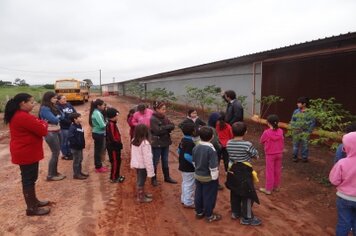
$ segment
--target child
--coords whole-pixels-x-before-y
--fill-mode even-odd
[[[315,125],[315,120],[308,111],[309,99],[306,97],[300,97],[297,101],[297,109],[293,113],[292,118],[290,123],[291,127],[292,136],[293,142],[293,161],[298,163],[298,157],[299,147],[301,144],[301,154],[303,162],[308,162],[308,154],[309,156],[308,149],[309,137]]]
[[[346,157],[346,154],[343,149],[343,144],[341,143],[338,147],[336,151],[335,157],[334,160],[334,164],[340,160],[341,159]],[[345,133],[355,132],[356,130],[356,122],[354,122],[352,123],[345,128]]]
[[[71,152],[73,156],[73,178],[81,180],[85,179],[90,175],[82,173],[83,148],[84,149],[85,148],[85,144],[84,131],[81,124],[82,123],[82,119],[81,114],[77,113],[74,112],[69,115],[69,119],[73,122],[72,123],[69,129],[68,134],[69,145],[71,149]]]
[[[352,132],[343,136],[342,140],[344,147],[347,156],[336,163],[332,169],[329,175],[329,179],[331,183],[337,187],[337,198],[336,202],[338,214],[338,222],[336,228],[336,235],[347,235],[352,230],[354,236],[356,231],[356,214],[355,216],[356,208],[356,145],[355,147],[356,140],[356,132]]]
[[[194,203],[194,198],[195,182],[194,173],[195,169],[192,163],[192,151],[195,146],[192,136],[195,134],[195,126],[191,123],[183,125],[182,129],[184,136],[181,140],[178,148],[179,160],[179,169],[182,175],[182,188],[181,201],[186,208],[195,208]]]
[[[89,114],[89,124],[92,128],[92,137],[94,141],[94,158],[95,172],[99,173],[103,173],[108,171],[108,170],[105,166],[104,168],[102,161],[102,157],[103,151],[105,147],[105,132],[106,122],[103,113],[106,109],[106,105],[104,101],[100,99],[97,99],[92,101]]]
[[[206,126],[201,128],[199,132],[201,141],[193,150],[193,164],[195,167],[196,190],[195,193],[195,204],[196,218],[201,219],[205,216],[207,222],[217,221],[221,219],[221,215],[212,212],[215,207],[218,189],[218,178],[219,174],[218,167],[218,158],[215,150],[213,146],[210,142],[213,137],[213,132],[211,128]]]
[[[189,110],[188,110],[186,119],[181,122],[178,126],[181,130],[182,129],[184,125],[190,123],[190,124],[194,124],[195,128],[195,134],[193,137],[194,142],[197,144],[199,141],[199,130],[201,127],[206,125],[206,123],[199,118],[195,109],[191,109]]]
[[[136,110],[132,108],[133,109],[130,109],[128,114],[127,117],[127,122],[130,128],[130,132],[129,130],[130,136],[130,140],[134,139],[133,138],[134,132],[135,125],[134,127],[133,120],[133,115],[136,111]]]
[[[260,188],[259,190],[267,195],[271,194],[272,190],[278,191],[280,184],[282,164],[282,156],[284,145],[284,141],[283,130],[278,127],[279,120],[278,116],[273,114],[267,117],[267,124],[269,129],[265,130],[261,136],[260,141],[264,146],[265,153],[266,157],[266,181],[265,188]]]
[[[143,124],[140,124],[136,126],[134,133],[134,137],[131,144],[131,160],[130,164],[131,168],[136,168],[137,178],[136,184],[137,186],[137,201],[141,203],[146,203],[152,201],[152,194],[148,194],[144,192],[144,187],[147,176],[151,177],[155,176],[153,164],[152,154],[151,147],[149,139],[149,130],[147,126]]]
[[[225,120],[225,113],[223,112],[221,112],[217,122],[216,125],[216,129],[221,145],[221,151],[219,157],[219,161],[222,159],[224,163],[225,172],[227,172],[228,168],[229,157],[227,152],[226,147],[228,141],[233,138],[232,130],[230,124],[226,123]]]
[[[109,158],[111,165],[111,170],[110,179],[112,183],[121,183],[124,181],[125,177],[120,175],[121,157],[121,150],[123,147],[119,130],[117,126],[118,117],[119,113],[115,108],[108,108],[106,111],[106,115],[108,119],[108,122],[106,126],[106,146],[109,157]]]
[[[237,122],[232,125],[232,128],[234,138],[227,143],[227,149],[230,161],[226,184],[227,188],[230,189],[230,200],[232,213],[231,218],[235,220],[241,217],[239,224],[256,226],[262,224],[261,220],[254,216],[252,209],[253,203],[255,202],[259,204],[259,200],[254,185],[254,179],[256,176],[251,164],[251,158],[255,157],[258,158],[258,153],[254,146],[248,141],[242,140],[247,131],[246,125],[242,122]]]

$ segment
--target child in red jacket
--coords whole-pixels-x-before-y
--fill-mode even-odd
[[[107,118],[108,118],[108,122],[106,126],[106,146],[109,157],[111,164],[111,170],[110,179],[112,183],[121,183],[124,181],[125,177],[120,175],[121,157],[121,150],[123,147],[121,139],[121,135],[117,126],[118,117],[119,113],[115,108],[108,108],[106,112]]]
[[[284,139],[283,130],[278,127],[279,120],[278,116],[273,114],[268,116],[267,119],[268,129],[264,131],[260,139],[260,141],[264,146],[265,153],[266,157],[266,179],[265,188],[260,188],[259,190],[267,195],[271,194],[272,190],[278,191],[280,186],[282,165],[282,156],[284,145]]]

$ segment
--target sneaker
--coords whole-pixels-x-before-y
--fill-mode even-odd
[[[65,178],[67,177],[63,175],[57,175],[59,176],[54,176],[50,177],[50,176],[47,177],[47,181],[59,181],[64,179]]]
[[[214,212],[211,216],[206,218],[206,221],[209,223],[216,221],[222,220],[220,219],[222,218],[221,215],[215,213]]]
[[[269,191],[264,188],[259,188],[259,191],[266,194],[267,195],[271,195],[271,191]]]
[[[104,173],[108,171],[109,170],[105,167],[103,167],[95,169],[95,172],[98,173]]]
[[[73,179],[83,180],[87,178],[88,177],[86,177],[82,175],[75,175],[74,174]]]
[[[203,211],[202,213],[196,213],[195,217],[197,218],[195,219],[203,219],[205,215]]]
[[[240,224],[244,225],[248,225],[255,226],[261,225],[262,221],[256,217],[254,217],[249,219],[243,218],[240,219]]]
[[[89,174],[88,174],[82,172],[80,173],[82,176],[89,177]]]
[[[231,215],[231,219],[236,220],[240,218],[240,216],[236,213],[232,212]]]

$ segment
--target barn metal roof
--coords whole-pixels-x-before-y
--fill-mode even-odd
[[[267,60],[272,60],[276,58],[287,58],[292,56],[304,54],[305,55],[312,55],[313,52],[332,53],[342,48],[346,48],[349,50],[356,50],[356,32],[350,32],[345,34],[341,34],[337,36],[326,37],[321,39],[314,40],[269,50],[241,56],[237,57],[213,62],[194,66],[156,74],[147,76],[125,81],[121,83],[132,81],[142,81],[166,77],[184,74],[211,70],[219,68],[227,67],[238,64],[244,64],[253,62],[257,62]],[[116,83],[109,83],[112,84],[118,84]]]

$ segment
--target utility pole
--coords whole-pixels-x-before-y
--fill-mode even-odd
[[[99,71],[99,78],[100,92],[100,96],[102,96],[102,92],[101,79],[101,68]]]

